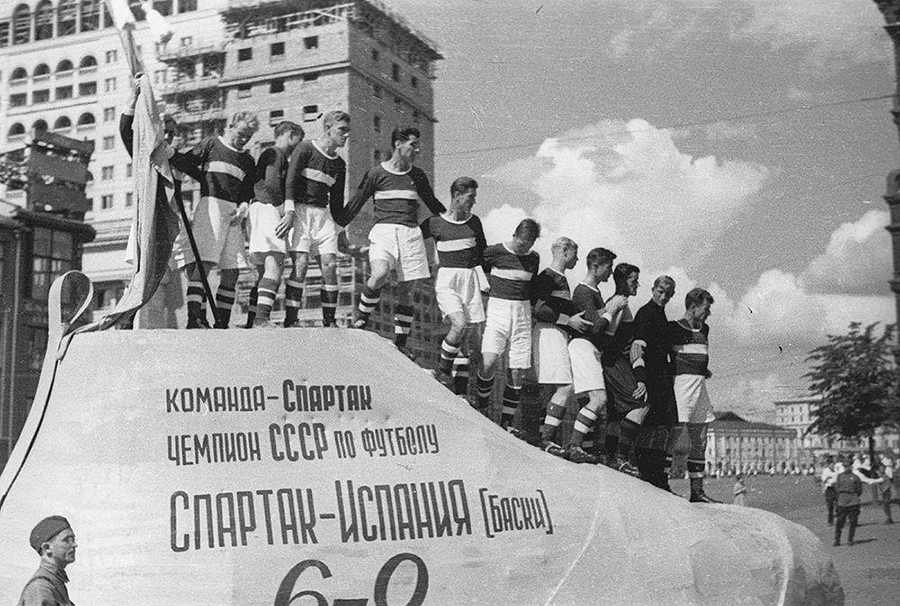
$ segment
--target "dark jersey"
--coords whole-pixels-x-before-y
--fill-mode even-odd
[[[346,163],[339,155],[328,156],[312,141],[301,141],[291,155],[285,182],[285,198],[299,204],[305,204],[325,208],[330,207],[332,216],[340,215],[343,211],[344,193],[346,178]]]
[[[644,349],[642,359],[635,362],[635,375],[638,381],[646,383],[646,376],[660,377],[673,375],[670,360],[671,347],[667,338],[667,329],[668,321],[665,314],[665,310],[651,300],[639,309],[634,318],[634,342],[642,345]]]
[[[346,207],[335,219],[340,225],[346,225],[354,218],[369,199],[374,198],[374,223],[396,224],[414,227],[418,226],[418,212],[420,203],[424,203],[434,215],[443,213],[446,209],[436,198],[426,175],[420,168],[413,166],[403,174],[389,171],[382,163],[369,169],[364,176],[355,194]]]
[[[170,159],[170,164],[175,168],[187,174],[199,182],[201,197],[237,204],[249,201],[253,196],[254,177],[256,168],[254,160],[250,154],[227,145],[220,137],[212,137],[203,141],[189,151],[177,154]]]
[[[455,268],[473,268],[482,264],[486,241],[481,222],[477,216],[471,215],[466,221],[458,222],[439,215],[435,215],[428,218],[420,225],[424,238],[434,238],[438,255],[440,267]]]
[[[605,311],[605,304],[599,289],[584,283],[579,283],[572,293],[572,302],[576,313],[584,312],[583,318],[593,323],[593,326],[588,327],[584,333],[572,332],[572,338],[583,338],[588,340],[601,352],[608,342],[606,331],[609,325],[610,316]]]
[[[536,321],[548,323],[565,325],[570,317],[576,314],[569,285],[565,276],[549,266],[541,272],[535,280],[533,292],[533,317]]]
[[[692,329],[684,319],[669,322],[667,332],[671,348],[674,355],[675,375],[701,375],[706,376],[708,372],[708,339],[709,327],[705,323],[700,329]]]
[[[623,358],[630,358],[630,351],[631,345],[634,339],[634,327],[633,316],[630,309],[627,304],[615,315],[607,327],[605,331],[606,344],[603,351],[603,364],[613,364],[617,361]]]
[[[524,255],[518,255],[509,250],[504,244],[500,243],[487,247],[484,252],[483,267],[489,278],[490,292],[489,297],[498,299],[531,301],[532,296],[532,285],[539,268],[539,255],[535,251],[531,251]]]
[[[278,206],[284,203],[285,197],[285,181],[288,165],[288,157],[283,149],[273,147],[263,151],[257,161],[256,167],[254,189],[255,198],[258,202]]]

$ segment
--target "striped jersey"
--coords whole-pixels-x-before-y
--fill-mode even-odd
[[[534,306],[533,317],[536,321],[554,324],[565,324],[571,316],[576,314],[568,281],[565,275],[550,267],[546,267],[535,279],[533,293],[533,302]]]
[[[256,163],[254,191],[256,201],[267,204],[278,206],[284,203],[285,197],[285,181],[288,165],[288,157],[284,149],[273,147],[263,151]]]
[[[532,286],[539,267],[539,256],[537,252],[530,251],[524,255],[518,255],[509,250],[503,242],[486,248],[483,257],[483,265],[485,272],[489,275],[490,297],[509,300],[532,300]]]
[[[397,173],[387,169],[384,162],[369,169],[364,176],[356,192],[342,213],[334,218],[339,224],[346,225],[352,220],[370,198],[374,198],[374,223],[397,224],[412,227],[418,227],[418,212],[420,203],[424,203],[433,214],[440,214],[446,211],[445,207],[437,200],[426,175],[419,167],[412,166],[405,173]]]
[[[582,282],[576,286],[572,294],[572,302],[576,313],[584,312],[583,318],[593,323],[584,333],[572,332],[572,338],[582,338],[591,342],[601,352],[610,341],[605,331],[609,325],[608,319],[603,317],[605,310],[605,303],[598,288]]]
[[[426,219],[420,226],[424,238],[434,238],[439,260],[440,267],[453,268],[473,268],[482,264],[483,254],[486,247],[486,241],[481,222],[477,216],[471,215],[466,221],[455,221],[440,215],[435,215]]]
[[[692,329],[684,319],[668,322],[668,335],[674,357],[675,375],[699,375],[706,376],[708,372],[708,339],[709,327],[705,324],[699,329]]]
[[[646,383],[646,376],[658,377],[671,375],[672,371],[669,359],[671,348],[667,338],[668,321],[663,308],[651,300],[639,309],[634,318],[634,342],[642,345],[644,349],[642,360],[643,364],[635,367],[635,375],[637,380]]]
[[[305,204],[325,208],[330,207],[333,216],[342,212],[344,200],[344,192],[347,170],[345,161],[339,155],[327,156],[314,141],[301,141],[291,155],[285,183],[285,199],[293,200],[298,204]]]
[[[187,174],[199,182],[201,196],[209,199],[238,204],[252,200],[254,193],[254,181],[256,166],[252,156],[247,152],[238,150],[224,142],[220,136],[206,139],[187,152],[176,154],[169,160],[173,167]]]
[[[606,328],[605,332],[606,336],[606,345],[604,351],[604,363],[608,365],[623,357],[630,357],[630,348],[634,338],[634,320],[633,315],[627,303],[619,312],[612,316],[612,320]]]

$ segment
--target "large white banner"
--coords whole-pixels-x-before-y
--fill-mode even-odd
[[[505,434],[373,333],[328,329],[297,330],[113,331],[75,335],[59,365],[46,402],[36,401],[26,431],[0,481],[0,604],[14,604],[39,561],[27,542],[32,525],[49,514],[63,515],[71,522],[78,541],[77,560],[68,567],[70,596],[80,606],[120,604],[167,605],[381,606],[483,604],[802,604],[815,595],[843,599],[831,561],[811,532],[771,514],[747,508],[693,504],[606,468],[568,464]]]

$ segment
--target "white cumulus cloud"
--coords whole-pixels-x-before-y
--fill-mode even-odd
[[[843,224],[832,233],[825,252],[811,261],[800,277],[804,287],[815,292],[863,295],[888,294],[887,281],[892,277],[890,236],[885,228],[889,222],[889,213],[885,210],[870,210],[856,221]]]
[[[766,167],[746,162],[721,161],[712,156],[694,157],[679,150],[670,130],[656,128],[644,120],[635,119],[628,122],[606,121],[544,141],[533,158],[512,163],[496,172],[509,197],[504,201],[511,207],[522,207],[543,225],[544,236],[538,250],[547,251],[554,235],[567,235],[579,243],[584,253],[596,246],[610,248],[624,260],[646,267],[666,267],[679,258],[702,259],[717,236],[741,210],[746,208],[771,174]],[[485,225],[509,220],[510,210],[502,208],[487,214]]]

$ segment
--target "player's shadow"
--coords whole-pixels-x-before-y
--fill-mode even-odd
[[[875,538],[866,538],[864,539],[858,539],[854,540],[854,545],[856,545],[877,541],[877,539]]]

